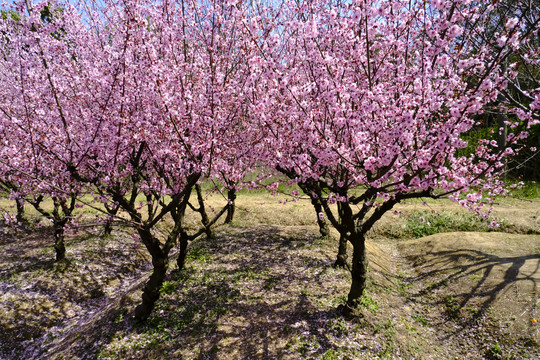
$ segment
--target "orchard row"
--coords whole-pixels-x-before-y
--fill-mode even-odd
[[[539,69],[539,13],[532,2],[452,0],[385,0],[181,1],[110,0],[78,2],[28,1],[1,12],[0,38],[0,181],[13,199],[28,202],[54,222],[57,260],[64,258],[63,232],[77,204],[105,208],[108,216],[132,224],[152,259],[153,269],[135,316],[142,321],[150,315],[166,274],[170,250],[179,242],[181,254],[178,265],[182,266],[189,241],[209,231],[219,216],[232,213],[235,191],[245,185],[244,176],[258,166],[283,174],[309,197],[318,214],[321,230],[327,222],[339,231],[343,245],[350,241],[353,247],[350,290],[347,305],[353,308],[365,289],[367,270],[365,233],[396,204],[407,199],[448,197],[487,217],[493,197],[506,191],[501,179],[507,159],[520,150],[529,129],[539,123],[540,98]],[[229,202],[213,219],[207,215],[199,184],[202,179],[213,179],[227,187]],[[487,113],[496,113],[497,132],[469,145],[463,136],[488,118]],[[192,234],[185,229],[184,216],[188,207],[201,213],[203,228]],[[174,221],[164,238],[154,230],[165,218]],[[44,198],[53,198],[54,210],[49,212],[40,206]],[[81,202],[81,195],[92,193],[99,204]],[[191,193],[198,193],[196,204],[190,204]]]

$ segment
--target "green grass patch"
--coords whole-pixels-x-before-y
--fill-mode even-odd
[[[484,355],[486,359],[492,360],[501,359],[503,358],[502,350],[499,344],[497,343],[492,345],[491,345],[486,351]]]
[[[413,313],[411,316],[412,318],[423,326],[427,326],[428,325],[428,321],[427,320],[422,314],[418,313]]]
[[[379,306],[377,302],[372,298],[371,297],[366,295],[362,295],[362,296],[359,300],[359,305],[363,307],[369,311],[373,314],[376,314],[379,308]]]
[[[480,219],[471,214],[465,213],[459,213],[447,212],[437,213],[426,211],[413,212],[407,219],[406,228],[410,235],[415,238],[419,238],[439,233],[461,231],[488,231],[488,224]]]
[[[451,296],[446,296],[444,300],[445,310],[446,314],[452,319],[455,320],[459,320],[461,316],[461,309],[460,305],[458,301],[455,297]]]
[[[195,261],[203,264],[210,260],[210,256],[205,248],[197,246],[192,246],[188,249],[187,256],[186,255],[187,259],[189,262]]]
[[[164,281],[160,290],[161,293],[168,294],[172,294],[175,288],[175,285],[172,283],[168,281]]]
[[[526,182],[524,182],[524,184],[521,188],[512,190],[512,195],[517,198],[522,199],[533,199],[540,198],[540,182],[530,181]]]

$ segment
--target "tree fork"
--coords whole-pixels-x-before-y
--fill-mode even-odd
[[[204,205],[204,199],[202,195],[202,190],[200,185],[196,183],[195,188],[196,190],[199,207],[199,211],[201,216],[201,221],[203,225],[205,228],[205,232],[208,238],[214,238],[214,234],[212,230],[211,231],[210,221]]]

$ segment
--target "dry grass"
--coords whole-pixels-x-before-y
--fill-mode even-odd
[[[447,202],[432,203],[426,209],[419,201],[398,206],[403,215],[386,215],[372,232],[368,248],[372,271],[367,292],[357,317],[344,320],[336,309],[344,301],[349,285],[348,271],[331,268],[338,243],[333,239],[319,239],[314,210],[306,200],[283,202],[292,198],[256,192],[239,194],[235,220],[232,225],[219,227],[214,240],[202,238],[191,243],[187,269],[181,273],[172,271],[162,289],[162,297],[147,324],[135,327],[129,319],[140,298],[141,277],[150,270],[147,257],[127,229],[117,229],[110,238],[101,238],[101,229],[93,226],[69,230],[67,241],[69,262],[54,265],[50,227],[26,232],[0,228],[0,274],[0,359],[68,359],[299,359],[363,359],[388,358],[430,359],[454,358],[481,359],[499,347],[503,358],[539,358],[540,352],[538,341],[538,289],[540,237],[491,233],[454,233],[404,241],[403,237],[412,237],[410,227],[418,212],[428,210],[448,214],[458,228],[470,220],[466,212]],[[538,200],[519,202],[504,201],[496,211],[504,217],[504,230],[521,233],[540,230]],[[214,193],[206,199],[215,212],[225,201]],[[94,223],[95,212],[82,209],[81,225]],[[194,230],[200,221],[196,214],[188,213],[187,226]],[[27,209],[31,224],[47,223]]]
[[[540,236],[502,233],[491,233],[457,232],[434,235],[419,239],[400,243],[398,247],[401,253],[406,255],[414,271],[408,281],[414,286],[408,296],[411,302],[425,314],[427,321],[451,342],[457,344],[463,353],[477,351],[486,352],[491,345],[497,344],[505,351],[505,358],[521,358],[529,354],[538,354],[539,349],[540,331],[537,321],[540,317],[540,297],[538,291],[540,284]],[[441,313],[447,316],[441,318]],[[447,317],[453,321],[447,322]]]

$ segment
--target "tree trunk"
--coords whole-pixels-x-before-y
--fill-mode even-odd
[[[341,202],[337,203],[340,220],[341,225],[345,227],[339,230],[340,234],[338,252],[334,266],[335,267],[347,268],[347,246],[348,236],[354,232],[354,227],[353,214],[350,206]]]
[[[155,305],[155,303],[159,298],[159,293],[165,278],[168,267],[168,254],[161,249],[159,240],[152,236],[148,229],[139,229],[139,234],[143,243],[144,243],[152,258],[153,271],[143,290],[142,299],[142,303],[136,307],[134,316],[136,321],[143,322],[149,317]]]
[[[319,216],[319,214],[323,214],[323,210],[320,201],[318,201],[318,199],[311,197],[311,202],[315,209],[317,216],[317,221],[319,228],[320,233],[322,237],[326,237],[330,235],[330,232],[328,224],[324,219]]]
[[[56,254],[56,262],[60,261],[64,259],[65,259],[65,255],[66,251],[64,241],[64,224],[62,223],[55,223],[54,226],[54,234],[55,242],[54,247]]]
[[[228,198],[229,204],[227,209],[227,213],[225,221],[225,224],[230,224],[233,220],[235,209],[236,190],[234,189],[229,189],[228,192]]]
[[[363,294],[366,285],[368,265],[364,236],[360,234],[354,234],[354,238],[352,238],[353,248],[353,253],[351,275],[352,279],[351,286],[348,296],[347,305],[350,308],[355,308],[357,305],[359,300]]]
[[[184,269],[187,252],[188,240],[185,232],[182,232],[179,237],[179,246],[180,244],[179,252],[177,258],[177,262],[178,270],[182,270]]]
[[[153,271],[147,283],[144,288],[142,296],[142,303],[135,308],[135,319],[138,321],[145,321],[150,315],[155,305],[155,303],[159,298],[159,293],[165,278],[168,266],[168,261],[167,256],[152,256]]]
[[[335,262],[333,266],[337,268],[338,267],[343,268],[347,268],[347,240],[345,236],[340,234],[339,244],[337,257]]]
[[[112,232],[112,222],[108,220],[106,220],[104,227],[104,231],[103,236],[106,237],[110,236]]]
[[[17,211],[16,218],[18,223],[22,223],[25,221],[24,216],[24,200],[18,198],[14,201],[16,201],[16,207]]]
[[[206,212],[201,188],[199,184],[198,183],[195,187],[197,195],[199,206],[199,211],[201,215],[201,221],[203,225],[206,229],[205,233],[209,239],[214,238],[214,234],[209,225],[210,221]]]
[[[104,229],[104,237],[107,237],[111,235],[112,229],[113,217],[117,215],[119,208],[120,207],[114,207],[116,208],[108,209],[107,208],[107,212],[111,216],[106,219]]]

